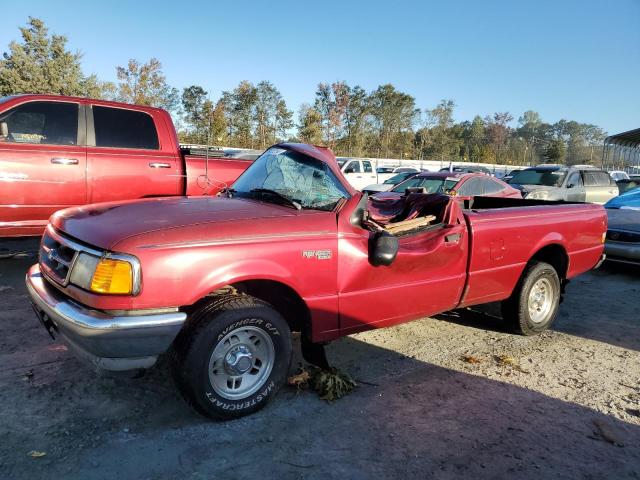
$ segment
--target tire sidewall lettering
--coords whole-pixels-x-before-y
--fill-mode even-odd
[[[214,392],[209,390],[205,392],[205,394],[209,401],[218,408],[228,411],[237,411],[253,407],[265,400],[266,400],[275,387],[275,382],[272,380],[251,398],[237,401],[229,401],[221,400]]]

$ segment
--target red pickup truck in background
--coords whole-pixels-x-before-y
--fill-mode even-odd
[[[544,331],[554,322],[566,281],[593,268],[602,260],[607,217],[602,205],[507,198],[476,197],[462,202],[446,195],[409,192],[392,201],[378,201],[350,187],[329,149],[300,144],[279,144],[267,150],[227,190],[216,197],[150,199],[99,204],[59,211],[52,217],[41,242],[40,262],[27,273],[26,284],[39,318],[52,335],[61,334],[78,354],[104,370],[125,370],[151,367],[161,353],[169,350],[177,385],[188,402],[206,415],[229,418],[253,412],[263,406],[285,382],[291,359],[291,330],[302,331],[303,353],[312,351],[314,345],[366,329],[388,326],[462,307],[501,301],[503,316],[516,332],[529,335]]]
[[[214,194],[232,182],[250,165],[250,161],[226,158],[207,158],[208,152],[196,155],[180,147],[171,116],[163,109],[98,100],[50,95],[21,95],[0,98],[0,237],[41,235],[52,213],[62,208],[100,202],[163,196]]]

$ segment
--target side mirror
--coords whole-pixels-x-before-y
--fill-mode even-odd
[[[9,133],[8,130],[8,126],[6,122],[0,122],[0,137],[4,137],[4,138],[8,137]]]
[[[573,188],[574,186],[575,185],[571,183],[569,184],[568,184],[566,188]]]
[[[385,231],[375,234],[370,241],[369,254],[370,263],[375,266],[388,266],[392,264],[396,257],[399,249],[399,243],[397,237]]]

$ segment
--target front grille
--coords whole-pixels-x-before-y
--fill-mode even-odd
[[[52,235],[49,231],[46,231],[42,240],[39,255],[39,260],[41,267],[48,276],[55,281],[63,286],[67,285],[69,279],[70,269],[77,253],[77,251],[65,243],[64,238],[56,235]]]
[[[635,232],[615,230],[608,230],[606,239],[618,242],[627,242],[640,243],[640,232]]]

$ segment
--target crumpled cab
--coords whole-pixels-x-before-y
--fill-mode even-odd
[[[216,197],[180,197],[103,203],[64,210],[53,215],[42,240],[39,263],[29,270],[25,281],[39,319],[51,335],[61,335],[78,354],[102,370],[132,370],[151,367],[159,355],[169,351],[176,384],[188,402],[205,415],[222,418],[238,417],[260,409],[285,382],[291,359],[291,331],[300,331],[305,357],[324,364],[319,345],[354,332],[393,325],[461,307],[497,301],[502,302],[504,317],[517,333],[529,335],[544,331],[553,323],[566,282],[602,261],[606,216],[601,206],[505,198],[475,197],[462,202],[445,195],[408,192],[397,198],[377,201],[355,190],[344,178],[330,149],[302,144],[279,144],[267,150],[228,188]]]

